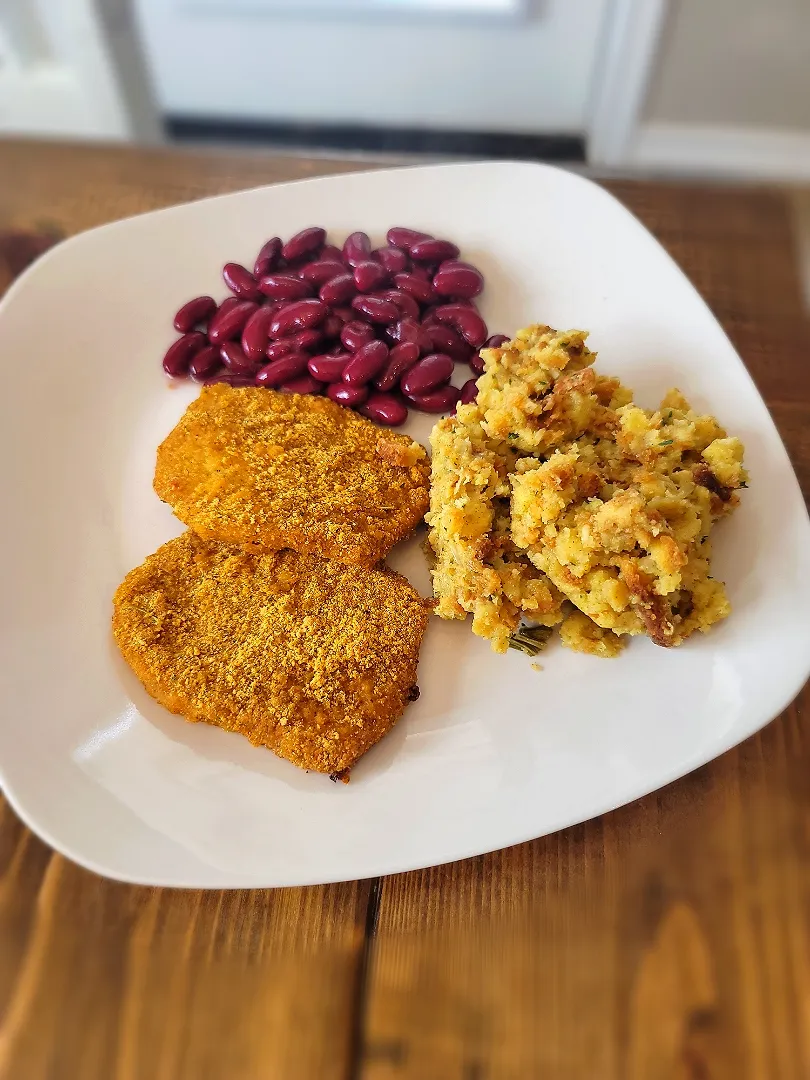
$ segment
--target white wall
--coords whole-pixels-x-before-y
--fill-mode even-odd
[[[810,0],[673,0],[643,116],[650,122],[767,127],[810,130]]]
[[[333,123],[342,122],[521,132],[583,132],[586,127],[591,86],[603,19],[611,0],[538,0],[527,22],[474,21],[429,16],[297,17],[293,14],[261,15],[224,0],[225,15],[195,9],[194,0],[136,0],[136,9],[161,108],[166,112],[191,116]]]

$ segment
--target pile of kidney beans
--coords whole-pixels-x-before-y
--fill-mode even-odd
[[[479,269],[460,259],[457,245],[409,228],[389,228],[386,246],[373,250],[365,232],[352,232],[341,248],[328,244],[324,228],[309,227],[285,242],[274,236],[259,251],[252,272],[238,263],[228,262],[221,272],[231,294],[219,304],[209,295],[187,301],[174,316],[174,327],[183,335],[172,343],[162,360],[165,372],[175,378],[188,376],[202,383],[225,382],[234,386],[257,385],[295,393],[322,393],[380,423],[397,427],[407,419],[408,406],[430,413],[451,413],[459,402],[472,401],[476,396],[475,379],[484,369],[478,352],[482,346],[496,347],[508,339],[503,335],[491,336],[474,302],[485,284]],[[456,363],[469,365],[473,375],[460,389],[450,383]]]

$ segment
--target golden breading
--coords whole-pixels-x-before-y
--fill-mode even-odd
[[[615,655],[620,643],[605,635],[647,633],[658,645],[680,644],[693,630],[706,630],[730,611],[723,585],[710,576],[708,535],[714,523],[738,504],[737,489],[745,484],[742,443],[726,434],[713,417],[695,413],[677,390],[670,391],[655,413],[639,408],[619,381],[596,374],[581,331],[558,332],[544,325],[526,328],[501,349],[484,350],[485,372],[478,382],[477,400],[437,426],[433,439],[431,543],[438,556],[434,580],[438,614],[453,618],[491,605],[498,593],[484,571],[492,569],[491,560],[471,574],[468,537],[485,550],[495,537],[529,559],[559,600],[569,599],[592,623],[570,616],[561,632],[564,644],[600,655]],[[498,652],[507,646],[508,627],[479,621],[478,632],[490,638]]]
[[[257,552],[290,548],[358,565],[373,565],[413,530],[427,509],[429,465],[425,449],[404,435],[383,430],[362,417],[324,397],[285,394],[259,388],[236,389],[220,384],[205,388],[158,450],[154,486],[159,498],[170,504],[178,518],[204,538],[247,545]]]
[[[127,575],[114,596],[113,633],[122,653],[151,696],[171,711],[194,721],[204,721],[241,734],[305,769],[332,774],[347,769],[391,728],[415,696],[419,649],[429,616],[429,607],[404,578],[390,570],[352,567],[288,550],[255,555],[238,548],[203,540],[190,531],[167,543]]]

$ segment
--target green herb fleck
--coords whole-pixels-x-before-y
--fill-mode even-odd
[[[744,482],[741,482],[739,486],[742,488],[748,488],[748,486],[749,486],[747,482],[743,481]]]
[[[663,447],[664,446],[672,445],[674,441],[673,439],[667,439],[667,440],[660,441],[659,446]]]
[[[552,633],[552,628],[541,626],[534,627],[521,627],[509,637],[509,647],[532,657],[538,655],[545,647]]]
[[[507,436],[509,440],[513,440],[518,439],[519,435],[517,434],[519,433],[511,432]]]

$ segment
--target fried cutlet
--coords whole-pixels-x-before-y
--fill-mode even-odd
[[[742,443],[725,432],[713,417],[696,413],[677,390],[669,391],[658,410],[647,411],[632,403],[632,393],[617,380],[597,374],[582,331],[559,332],[543,325],[521,331],[501,349],[484,350],[485,374],[479,379],[477,401],[458,409],[456,418],[442,421],[434,432],[430,541],[439,556],[434,581],[440,616],[456,617],[454,606],[472,611],[491,604],[495,593],[482,573],[471,576],[467,537],[483,551],[500,535],[549,582],[561,601],[572,602],[582,615],[567,618],[560,633],[566,646],[601,655],[614,655],[622,645],[616,635],[645,633],[659,645],[678,645],[694,630],[704,631],[730,612],[724,586],[710,575],[710,529],[739,503],[737,489],[746,483]],[[501,652],[508,640],[503,619],[482,624],[477,629]]]
[[[428,506],[429,463],[425,449],[404,435],[384,430],[327,398],[280,393],[262,388],[233,388],[220,384],[204,388],[158,450],[154,486],[159,497],[170,505],[179,519],[203,538],[245,545],[258,552],[289,548],[355,565],[373,565],[415,528]]]
[[[240,733],[305,769],[332,774],[345,770],[390,730],[409,702],[415,699],[418,655],[430,610],[404,577],[390,570],[353,567],[288,550],[250,555],[239,547],[206,541],[189,531],[162,546],[127,576],[114,595],[113,634],[122,653],[151,696],[174,713]]]

